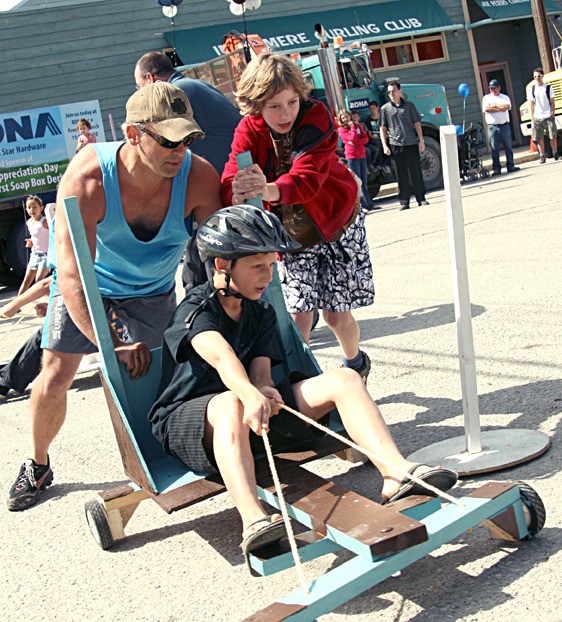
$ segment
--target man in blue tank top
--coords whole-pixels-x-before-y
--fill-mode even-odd
[[[96,350],[96,342],[73,251],[64,211],[60,202],[64,197],[77,196],[104,304],[116,314],[125,326],[125,337],[121,338],[111,329],[117,357],[134,378],[144,376],[150,364],[150,349],[161,345],[163,332],[175,308],[175,276],[186,242],[192,231],[193,219],[200,223],[220,207],[220,180],[214,168],[202,158],[191,153],[188,147],[196,139],[205,135],[193,118],[191,106],[183,91],[166,82],[157,82],[138,91],[128,100],[123,142],[92,144],[81,150],[71,161],[59,187],[56,232],[57,265],[42,342],[43,366],[31,393],[32,450],[9,493],[8,510],[23,510],[38,502],[40,493],[54,481],[48,451],[66,416],[66,395],[83,355]]]

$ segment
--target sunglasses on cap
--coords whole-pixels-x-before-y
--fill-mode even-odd
[[[144,125],[139,125],[139,130],[144,133],[151,137],[156,142],[161,146],[167,149],[175,149],[181,144],[186,147],[189,147],[196,139],[198,135],[191,135],[186,137],[179,141],[171,141],[145,128]]]

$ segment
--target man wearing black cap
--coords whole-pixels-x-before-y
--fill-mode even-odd
[[[208,162],[190,152],[189,145],[204,134],[193,118],[190,102],[182,91],[167,82],[158,82],[138,91],[128,100],[124,142],[90,144],[72,159],[60,183],[57,196],[56,241],[57,266],[43,333],[43,366],[31,393],[32,449],[9,493],[8,510],[24,510],[37,502],[40,494],[54,480],[48,453],[51,443],[62,426],[66,415],[66,394],[83,355],[96,351],[96,341],[73,251],[62,198],[77,196],[101,294],[107,309],[111,307],[125,326],[127,338],[122,339],[110,328],[117,357],[135,380],[147,373],[151,361],[150,349],[161,345],[163,332],[175,308],[175,274],[195,220],[200,223],[221,207],[219,176]]]
[[[484,96],[482,103],[482,107],[488,127],[489,138],[492,151],[493,176],[501,175],[501,166],[499,153],[501,144],[504,148],[506,156],[506,164],[507,172],[514,172],[520,170],[514,163],[509,113],[511,109],[511,102],[508,96],[500,93],[500,84],[498,80],[492,79],[489,84],[490,93]]]

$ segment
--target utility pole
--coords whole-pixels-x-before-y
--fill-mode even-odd
[[[531,4],[537,39],[542,67],[545,73],[551,72],[555,69],[552,57],[552,50],[550,37],[543,0],[530,0]]]

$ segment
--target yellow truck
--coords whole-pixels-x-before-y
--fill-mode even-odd
[[[558,132],[559,153],[561,151],[562,135],[562,45],[552,51],[555,69],[553,72],[545,73],[543,81],[551,86],[555,99],[556,125]],[[527,100],[519,107],[521,124],[520,125],[522,135],[531,138],[532,123],[529,100],[531,96],[534,81],[530,81],[526,88]],[[549,157],[552,155],[548,139],[545,143],[545,152]]]

